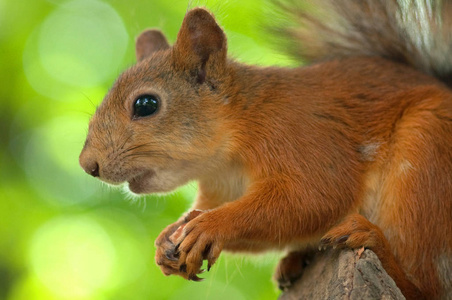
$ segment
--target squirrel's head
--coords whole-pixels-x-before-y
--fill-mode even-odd
[[[159,30],[149,30],[142,33],[136,41],[136,50],[137,64],[124,72],[117,80],[90,121],[88,135],[80,157],[80,164],[87,173],[111,184],[129,183],[129,189],[136,193],[148,193],[169,191],[189,181],[208,175],[209,169],[218,167],[227,150],[228,139],[225,118],[218,106],[224,105],[227,97],[224,91],[228,81],[226,37],[212,15],[204,9],[196,8],[187,12],[175,43],[172,48]]]

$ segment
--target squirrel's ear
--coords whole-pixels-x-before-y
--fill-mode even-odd
[[[212,62],[217,67],[224,64],[226,60],[226,54],[227,50],[226,43],[226,37],[223,31],[216,22],[213,16],[207,10],[200,8],[196,8],[191,10],[186,14],[177,37],[174,49],[178,62],[184,65],[197,70],[197,82],[202,84],[205,80],[207,69],[207,64]]]
[[[136,41],[136,55],[137,61],[141,61],[143,59],[147,57],[154,52],[167,49],[170,47],[165,37],[161,31],[157,30],[146,30],[140,34]]]

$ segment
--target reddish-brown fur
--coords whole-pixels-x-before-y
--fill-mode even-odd
[[[447,279],[443,278],[452,267],[452,91],[441,82],[410,67],[378,57],[355,56],[327,61],[296,69],[253,67],[226,60],[226,38],[209,13],[201,8],[188,11],[174,46],[170,47],[160,34],[149,33],[137,43],[138,64],[121,75],[90,122],[90,131],[79,161],[86,171],[110,183],[129,182],[130,189],[138,194],[169,191],[190,180],[199,180],[199,192],[193,208],[205,211],[194,219],[182,218],[164,230],[157,240],[156,261],[166,275],[175,274],[197,281],[203,259],[208,259],[210,268],[222,250],[255,252],[271,249],[292,249],[296,253],[308,245],[345,245],[352,248],[364,246],[373,249],[408,299],[447,297]],[[162,105],[156,115],[133,119],[133,103],[138,96],[147,93],[158,94]],[[297,270],[283,262],[279,267],[280,277],[289,278]],[[183,224],[183,233],[174,244],[169,237]],[[292,253],[289,262],[298,261]]]

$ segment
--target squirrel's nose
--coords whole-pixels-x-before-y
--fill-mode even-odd
[[[86,171],[86,172],[94,177],[99,177],[99,164],[96,162],[94,162],[91,166],[84,170]]]
[[[94,158],[87,156],[83,150],[82,153],[80,156],[79,161],[81,166],[85,171],[87,173],[94,177],[99,177],[99,170],[100,168],[98,163]]]
[[[95,161],[89,161],[91,162],[83,163],[81,161],[81,165],[82,167],[85,171],[87,173],[94,177],[99,177],[99,164]]]

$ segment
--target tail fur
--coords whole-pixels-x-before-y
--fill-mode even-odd
[[[379,56],[411,65],[424,72],[440,79],[452,88],[452,0],[276,0],[277,6],[283,10],[284,15],[289,16],[293,22],[277,28],[277,33],[290,43],[286,49],[296,58],[305,61],[318,61],[336,58],[354,56]]]

